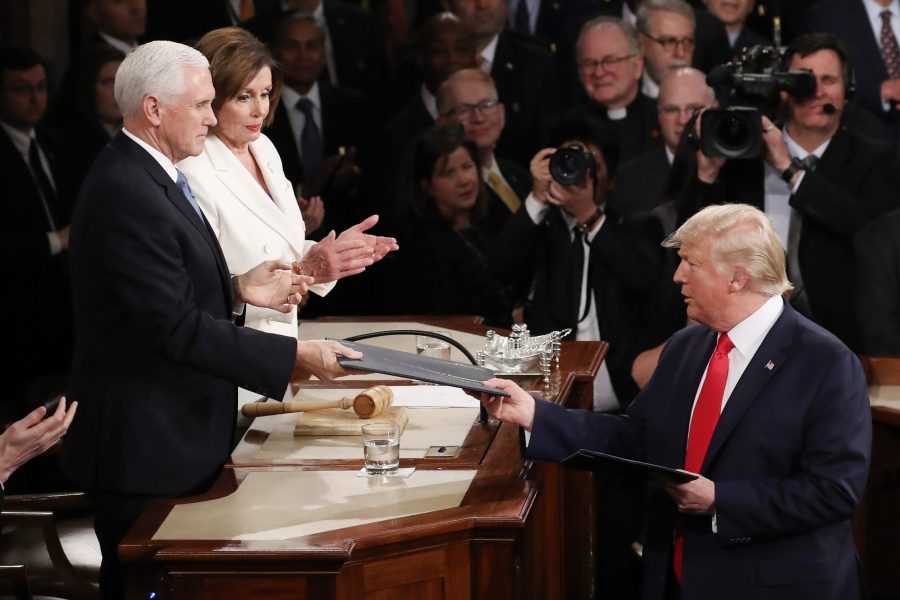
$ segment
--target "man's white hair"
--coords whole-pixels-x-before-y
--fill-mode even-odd
[[[149,94],[157,96],[164,102],[170,102],[185,91],[184,69],[190,67],[209,67],[209,63],[205,56],[195,49],[185,45],[169,41],[152,41],[139,47],[122,62],[116,73],[114,90],[115,98],[123,117],[134,116],[140,112],[142,99]]]

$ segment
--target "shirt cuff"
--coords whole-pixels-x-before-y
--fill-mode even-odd
[[[47,232],[51,256],[59,254],[62,250],[62,244],[58,234],[55,232]]]
[[[535,224],[540,223],[543,219],[550,207],[546,204],[536,199],[533,193],[530,193],[525,201],[525,208],[531,219]]]

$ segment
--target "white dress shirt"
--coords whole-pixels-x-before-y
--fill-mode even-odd
[[[293,134],[293,139],[297,148],[298,156],[302,159],[302,149],[300,143],[300,138],[306,123],[306,118],[304,114],[297,106],[298,101],[304,97],[308,98],[312,104],[313,118],[324,140],[324,133],[323,129],[320,90],[317,81],[312,86],[307,94],[303,96],[288,86],[283,86],[281,92],[281,100],[284,104]]]
[[[495,60],[496,50],[499,38],[499,34],[495,34],[493,38],[481,52],[480,55],[482,61],[479,68],[485,73],[490,74]]]

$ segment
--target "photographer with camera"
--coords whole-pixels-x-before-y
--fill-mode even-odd
[[[705,206],[725,201],[749,203],[763,209],[772,220],[781,239],[786,243],[789,276],[795,288],[791,301],[795,308],[841,338],[851,349],[858,349],[850,295],[853,255],[851,237],[859,227],[896,205],[896,165],[892,148],[843,125],[842,116],[853,94],[853,75],[846,46],[831,34],[810,34],[799,37],[786,48],[781,64],[772,69],[732,77],[736,92],[746,94],[767,87],[778,91],[778,115],[784,115],[783,122],[749,110],[706,111],[702,119],[695,185],[689,186],[682,202],[689,215]],[[788,69],[810,71],[812,78],[791,73]]]

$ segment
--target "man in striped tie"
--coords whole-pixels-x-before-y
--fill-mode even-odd
[[[511,393],[510,397],[481,395],[492,417],[520,425],[530,432],[525,458],[560,461],[581,447],[687,471],[699,476],[682,483],[657,477],[648,487],[643,593],[646,599],[761,599],[790,597],[796,599],[858,599],[863,592],[850,521],[865,490],[871,442],[871,421],[865,377],[856,356],[839,340],[795,311],[781,296],[790,288],[781,243],[767,215],[748,205],[728,204],[708,207],[685,222],[663,245],[678,249],[681,262],[673,280],[681,286],[689,317],[699,322],[669,339],[652,378],[623,416],[571,410],[533,398],[511,381],[494,379],[485,383]]]

